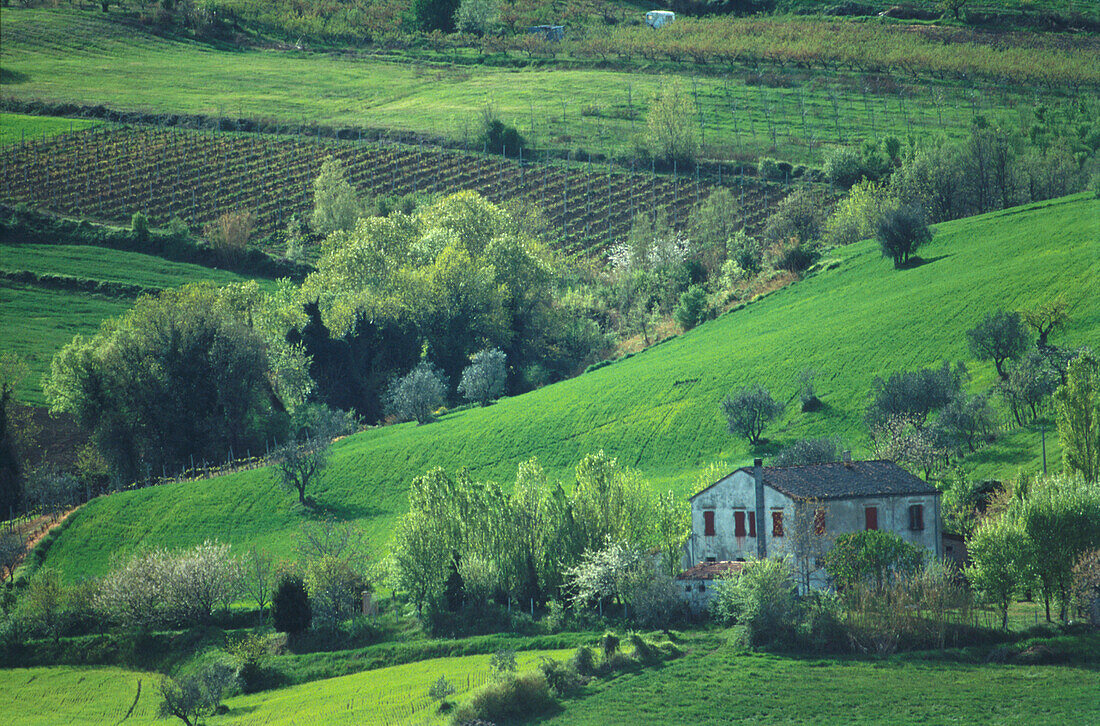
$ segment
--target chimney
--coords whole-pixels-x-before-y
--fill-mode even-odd
[[[758,557],[762,559],[767,557],[765,512],[763,475],[762,468],[763,460],[757,457],[754,462],[755,498],[755,508]]]
[[[842,455],[843,461],[846,465],[851,465],[852,461],[851,450],[845,450]]]

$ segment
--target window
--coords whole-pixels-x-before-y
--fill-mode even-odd
[[[746,513],[743,511],[734,511],[735,529],[735,538],[744,538],[746,535]]]
[[[825,534],[826,530],[826,510],[823,508],[818,508],[815,512],[813,528],[814,534],[817,536],[821,536]]]
[[[751,511],[748,514],[748,536],[755,538],[756,536],[756,525],[755,512]]]
[[[914,504],[909,506],[909,529],[912,531],[923,531],[924,527],[923,516],[923,504]]]
[[[783,511],[774,511],[772,514],[772,537],[784,537],[783,520]]]
[[[704,536],[715,536],[715,513],[712,509],[708,511],[704,511],[703,515],[704,519]]]
[[[865,530],[878,530],[877,507],[865,507]]]

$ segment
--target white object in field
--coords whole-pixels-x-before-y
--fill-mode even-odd
[[[653,28],[659,28],[672,22],[675,18],[675,13],[671,11],[657,10],[646,12],[646,23]]]

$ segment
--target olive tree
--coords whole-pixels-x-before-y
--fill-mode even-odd
[[[987,314],[979,324],[967,331],[967,337],[972,353],[980,360],[992,360],[1002,381],[1008,380],[1009,374],[1005,367],[1005,361],[1018,359],[1029,348],[1030,338],[1024,321],[1018,312],[998,310]]]
[[[908,263],[910,256],[916,252],[919,247],[931,241],[932,233],[928,225],[924,211],[918,206],[895,204],[887,207],[881,214],[875,226],[875,234],[880,246],[883,257],[890,257],[893,261],[895,269],[899,269]]]
[[[761,385],[755,384],[738,389],[725,397],[720,404],[721,409],[727,420],[729,432],[747,438],[753,446],[761,442],[763,432],[769,423],[783,411],[783,405],[773,399],[770,393]]]
[[[390,385],[387,397],[387,411],[402,421],[416,420],[418,424],[425,424],[433,420],[435,411],[443,405],[447,388],[443,375],[425,360],[403,377],[397,378]]]
[[[1007,629],[1007,613],[1016,593],[1028,584],[1027,577],[1032,554],[1030,541],[1019,521],[1012,517],[1005,516],[984,521],[967,541],[967,551],[972,563],[965,571],[970,584],[1001,612],[1002,629]]]
[[[506,380],[506,354],[499,348],[482,350],[471,356],[471,364],[464,369],[457,391],[468,400],[477,402],[484,407],[503,393]]]

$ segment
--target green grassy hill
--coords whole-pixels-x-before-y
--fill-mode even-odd
[[[72,290],[43,288],[32,285],[0,280],[0,349],[11,350],[22,356],[28,365],[28,373],[17,393],[22,402],[45,406],[42,383],[49,370],[53,355],[78,334],[93,335],[104,319],[122,314],[132,305],[133,299],[98,295]],[[175,287],[192,282],[206,281],[222,284],[248,279],[237,274],[192,264],[172,262],[156,256],[85,245],[41,244],[0,244],[0,272],[30,271],[39,274],[60,275],[153,288]]]
[[[474,477],[510,481],[518,462],[537,456],[552,475],[564,476],[584,454],[602,449],[644,472],[655,486],[685,492],[695,472],[715,460],[738,465],[758,453],[727,433],[717,403],[732,387],[759,381],[788,402],[795,398],[795,378],[805,367],[818,370],[824,410],[805,415],[790,401],[781,421],[767,432],[772,439],[763,454],[802,436],[840,435],[859,455],[869,453],[861,421],[872,377],[898,370],[969,358],[964,333],[992,308],[1021,309],[1064,293],[1071,302],[1071,323],[1055,343],[1100,345],[1100,201],[1080,195],[941,225],[933,243],[921,251],[927,264],[896,272],[870,241],[838,250],[818,274],[637,355],[579,377],[479,409],[451,413],[429,426],[401,425],[374,429],[339,441],[313,495],[322,510],[361,523],[379,549],[387,542],[395,517],[405,509],[408,481],[433,466],[469,467]],[[281,490],[269,470],[255,470],[214,479],[156,487],[99,498],[80,510],[53,544],[46,561],[70,578],[101,574],[114,558],[148,545],[184,546],[215,536],[238,545],[259,544],[289,555],[298,523],[319,513],[300,510],[293,495]],[[974,473],[980,476],[1011,476],[1020,465],[1039,466],[1038,433],[1016,431],[974,458]],[[971,362],[974,389],[986,389],[995,375],[991,365]],[[1047,449],[1054,468],[1061,466],[1056,437],[1050,436]]]

